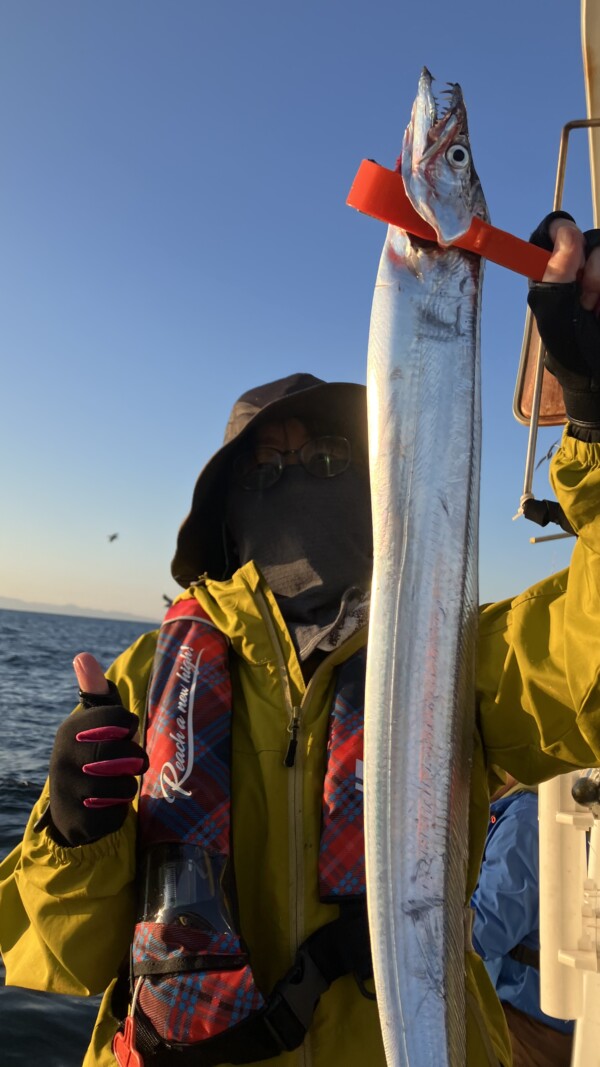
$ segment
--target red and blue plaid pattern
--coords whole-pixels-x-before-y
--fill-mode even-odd
[[[231,690],[226,639],[214,626],[194,599],[175,604],[167,613],[159,635],[153,676],[150,690],[145,743],[151,765],[142,780],[139,809],[142,844],[146,846],[168,842],[190,843],[202,847],[210,854],[229,855],[230,807],[230,744]]]
[[[226,639],[215,627],[194,599],[176,604],[167,613],[159,635],[149,699],[145,742],[150,764],[142,782],[139,807],[141,839],[144,847],[173,843],[194,845],[225,863],[230,852],[230,771],[231,687]],[[230,1028],[264,1006],[263,998],[255,985],[246,953],[237,934],[185,925],[142,921],[136,925],[132,954],[134,973],[143,977],[137,1002],[163,1040],[187,1043],[204,1040]]]
[[[140,791],[140,836],[144,848],[174,843],[203,849],[219,870],[226,867],[230,852],[230,781],[231,689],[227,642],[195,600],[185,600],[170,608],[160,631],[150,692],[145,741],[150,763]],[[231,1028],[266,1006],[255,984],[245,948],[235,931],[179,923],[172,917],[168,922],[140,921],[136,926],[132,951],[134,975],[142,977],[138,995],[138,1005],[163,1041],[186,1044],[204,1041]],[[357,898],[365,893],[362,774],[365,653],[359,653],[340,667],[331,717],[320,854],[320,887],[322,899]]]
[[[344,663],[339,669],[333,708],[330,716],[327,766],[324,785],[323,816],[319,861],[319,884],[321,900],[337,900],[362,896],[366,893],[365,874],[363,802],[363,734],[364,716],[365,652],[361,650]]]
[[[227,955],[229,966],[233,963],[240,966],[247,960],[238,935],[234,932],[208,931],[201,928],[173,923],[167,924],[144,921],[137,924],[132,951],[132,959],[134,975],[138,973],[138,967],[144,974],[153,969],[155,973],[189,969],[185,965],[187,959],[199,956],[217,958]]]
[[[159,1037],[168,1043],[177,1042],[186,1044],[203,1041],[233,1027],[264,1006],[264,1002],[255,985],[250,966],[246,965],[242,969],[234,971],[207,971],[145,978],[140,990],[138,1002],[142,1010],[152,1023]]]

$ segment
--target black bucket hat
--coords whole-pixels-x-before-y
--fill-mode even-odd
[[[250,432],[263,422],[296,417],[321,421],[327,425],[329,432],[348,436],[363,455],[367,455],[366,387],[358,384],[341,382],[326,382],[307,373],[298,373],[250,390],[242,395],[234,405],[226,427],[223,446],[213,455],[199,475],[194,490],[191,510],[181,526],[171,567],[173,577],[184,588],[203,574],[219,579],[224,576],[227,565],[223,535],[223,512],[227,485],[226,472],[231,459]]]

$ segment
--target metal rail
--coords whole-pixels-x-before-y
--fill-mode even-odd
[[[523,506],[526,501],[535,497],[532,491],[539,423],[543,381],[545,348],[540,339],[535,359],[535,373],[526,457],[523,488],[517,515],[523,514]],[[571,120],[563,127],[560,142],[553,207],[555,211],[561,209],[564,189],[569,138],[571,130],[583,128],[588,129],[600,127],[600,118]],[[527,308],[523,340],[513,408],[513,412],[519,421],[523,421],[517,408],[520,391],[520,384],[524,379],[525,369],[532,340],[533,324],[531,309]],[[537,538],[531,541],[536,544],[543,539]],[[559,536],[572,536],[567,534]]]

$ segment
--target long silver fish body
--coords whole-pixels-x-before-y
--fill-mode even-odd
[[[488,216],[471,158],[461,88],[452,85],[448,110],[438,120],[429,71],[423,71],[402,153],[402,174],[412,206],[436,228],[440,245],[423,242],[390,225],[382,253],[373,300],[369,341],[367,387],[374,537],[374,577],[367,665],[365,741],[365,820],[368,904],[376,989],[387,1061],[390,1067],[466,1067],[465,943],[469,784],[474,722],[474,676],[478,599],[477,569],[480,423],[479,312],[482,269],[480,258],[446,245],[467,229],[474,214]]]

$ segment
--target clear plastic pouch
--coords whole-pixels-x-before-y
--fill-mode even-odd
[[[227,885],[230,859],[223,855],[210,855],[202,848],[194,845],[178,843],[167,843],[154,846],[148,850],[143,859],[139,921],[169,926],[177,924],[203,930],[211,934],[236,934],[231,914]]]

